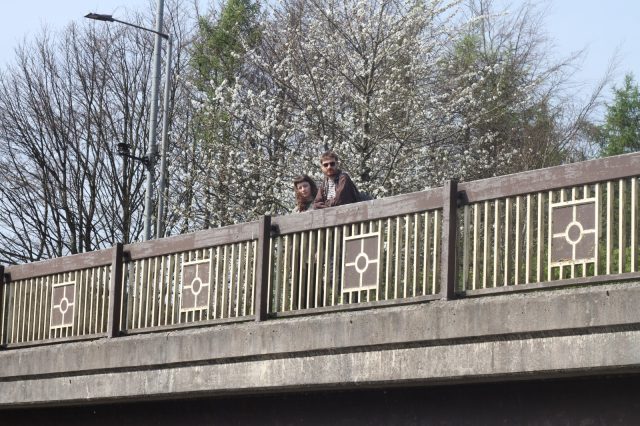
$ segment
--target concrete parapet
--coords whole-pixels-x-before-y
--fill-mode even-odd
[[[417,383],[460,383],[600,374],[638,370],[640,360],[640,282],[539,292],[432,302],[411,305],[216,326],[0,351],[0,407],[13,407],[178,397],[182,396],[268,392],[303,389],[350,388],[364,386],[401,386]]]

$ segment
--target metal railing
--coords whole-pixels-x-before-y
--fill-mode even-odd
[[[638,272],[639,201],[638,196],[640,169],[640,154],[631,154],[462,184],[459,189],[466,199],[458,214],[460,234],[458,238],[459,264],[458,291],[468,295],[494,289],[520,288],[569,284],[577,279],[582,283],[631,278]]]
[[[440,267],[442,207],[441,190],[433,190],[381,200],[355,204],[341,210],[341,215],[333,220],[332,226],[324,226],[325,211],[313,211],[299,215],[274,218],[277,231],[270,239],[270,250],[268,286],[269,296],[268,309],[271,314],[370,302],[374,302],[437,295],[440,290]],[[345,273],[355,270],[352,279],[359,282],[354,286],[345,285]],[[360,241],[367,241],[372,248],[365,254],[358,245]],[[355,244],[355,253],[349,254],[350,246]],[[357,266],[358,255],[362,263]],[[360,282],[361,276],[367,282]]]
[[[0,342],[6,345],[21,345],[54,339],[61,340],[103,335],[106,331],[108,318],[109,284],[111,273],[111,252],[106,250],[96,252],[56,259],[50,261],[11,267],[6,269],[12,278],[4,283],[2,290],[2,315],[0,321]]]
[[[206,231],[140,244],[133,244],[123,247],[127,256],[123,261],[122,284],[123,288],[119,329],[124,332],[132,332],[218,320],[243,318],[254,314],[254,303],[258,222],[252,222],[219,229]]]
[[[461,184],[449,182],[442,188],[305,213],[277,217],[152,241],[126,245],[118,244],[112,249],[0,269],[0,346],[13,347],[221,323],[425,301],[639,278],[640,154],[630,154]]]

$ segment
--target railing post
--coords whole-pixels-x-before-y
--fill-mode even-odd
[[[8,321],[7,315],[8,311],[4,300],[7,282],[5,275],[4,265],[0,265],[0,348],[3,348],[5,345],[6,331],[6,325]]]
[[[441,256],[441,295],[443,299],[451,299],[455,298],[456,281],[456,247],[457,225],[457,181],[453,180],[447,180],[444,186],[443,201],[442,245]]]
[[[271,217],[268,215],[260,217],[257,250],[255,293],[255,317],[256,321],[263,321],[267,319],[268,284],[269,258],[269,250],[271,223]]]
[[[117,243],[113,248],[111,266],[111,278],[109,292],[109,304],[107,330],[107,337],[117,337],[120,332],[121,306],[122,296],[123,259],[123,243]]]

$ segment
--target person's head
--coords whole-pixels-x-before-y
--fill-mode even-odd
[[[295,177],[293,181],[296,200],[296,204],[301,211],[305,204],[314,199],[317,193],[317,188],[316,184],[312,178],[307,175],[302,175]]]
[[[323,153],[320,157],[320,163],[323,174],[328,177],[335,176],[340,172],[339,167],[339,159],[337,154],[333,151],[330,150]]]

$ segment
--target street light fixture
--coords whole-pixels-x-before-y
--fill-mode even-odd
[[[158,95],[160,75],[160,58],[161,38],[168,40],[167,67],[165,85],[165,96],[163,116],[163,129],[160,178],[158,200],[158,212],[156,234],[159,238],[163,229],[164,215],[164,196],[166,185],[166,158],[168,123],[168,99],[170,80],[170,67],[172,43],[170,35],[162,32],[164,0],[158,0],[155,30],[117,19],[111,15],[95,13],[88,13],[84,18],[107,22],[115,22],[119,23],[156,34],[154,49],[154,62],[152,79],[151,104],[149,120],[149,140],[147,156],[137,157],[129,154],[129,144],[118,144],[118,154],[130,158],[136,159],[143,162],[147,170],[147,183],[145,199],[144,222],[144,240],[151,240],[151,215],[155,166],[157,154],[157,146],[156,142],[157,126]]]
[[[117,22],[122,24],[140,29],[146,31],[154,33],[165,39],[169,39],[169,34],[163,33],[161,31],[148,28],[114,18],[112,15],[95,13],[92,12],[85,15],[85,18],[101,21],[108,22]]]
[[[124,157],[133,159],[142,162],[145,167],[149,167],[151,165],[148,157],[146,156],[140,157],[130,154],[130,144],[122,142],[117,144],[117,155]]]

